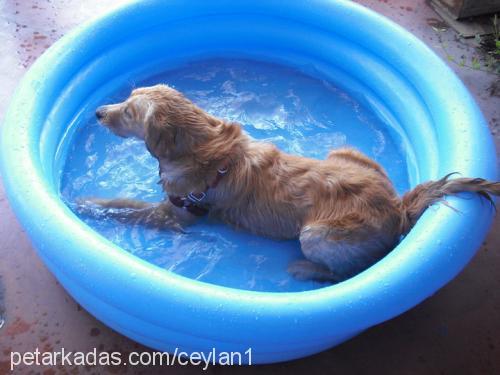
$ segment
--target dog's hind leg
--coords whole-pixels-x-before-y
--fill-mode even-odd
[[[289,272],[295,277],[301,279],[310,279],[324,281],[338,282],[346,279],[366,269],[384,256],[390,250],[390,246],[369,226],[364,224],[354,215],[338,220],[332,220],[312,222],[303,227],[300,234],[301,250],[307,260],[298,261],[290,265]]]
[[[295,278],[299,280],[311,280],[331,282],[341,281],[326,265],[314,262],[306,259],[301,259],[303,260],[298,260],[291,263],[288,268],[288,272]]]
[[[183,226],[191,224],[194,220],[195,216],[172,205],[170,201],[163,201],[158,203],[154,203],[136,200],[119,198],[115,199],[87,198],[77,200],[76,211],[81,214],[108,218],[108,217],[123,223],[146,225],[152,227],[174,229],[172,230],[183,231]]]

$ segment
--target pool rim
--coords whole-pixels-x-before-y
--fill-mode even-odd
[[[305,306],[309,309],[309,314],[327,314],[341,308],[354,292],[367,299],[362,301],[353,301],[350,307],[354,316],[366,316],[367,307],[362,305],[369,301],[370,308],[379,310],[379,315],[368,318],[358,331],[400,314],[429,296],[455,276],[475,253],[475,249],[464,250],[459,263],[439,277],[430,274],[430,285],[394,307],[384,305],[392,289],[380,287],[386,282],[393,283],[404,278],[400,270],[395,278],[387,275],[398,269],[402,261],[410,261],[417,250],[412,241],[421,243],[427,228],[439,227],[442,221],[457,222],[456,213],[441,206],[427,211],[416,226],[392,254],[363,273],[345,282],[325,288],[303,292],[287,292],[283,293],[248,291],[204,283],[168,272],[138,258],[108,242],[99,235],[89,237],[91,230],[66,207],[61,204],[60,198],[46,187],[49,182],[37,167],[35,141],[38,137],[31,121],[25,129],[14,131],[20,121],[19,117],[28,107],[28,113],[41,106],[36,99],[40,99],[40,74],[53,66],[54,61],[63,62],[66,55],[78,53],[70,48],[75,40],[88,38],[90,33],[107,23],[131,13],[135,7],[152,6],[160,2],[150,1],[142,4],[134,3],[122,6],[113,12],[88,22],[57,42],[33,65],[22,81],[12,101],[2,129],[1,167],[7,194],[17,216],[32,238],[39,253],[59,279],[68,277],[60,267],[58,261],[46,246],[36,240],[43,239],[44,233],[57,233],[62,226],[75,230],[74,236],[66,240],[95,246],[106,259],[102,264],[117,263],[133,269],[136,282],[144,283],[163,284],[165,291],[179,290],[192,296],[194,301],[201,295],[210,294],[216,301],[202,299],[207,305],[205,309],[215,308],[218,303],[222,303],[226,312],[238,314],[259,305],[257,316],[271,316],[279,311],[288,314],[295,313],[306,320],[308,314],[299,311]],[[460,170],[466,172],[477,171],[476,176],[495,178],[496,172],[494,148],[482,115],[467,91],[447,66],[435,56],[431,50],[410,34],[386,19],[358,5],[342,1],[333,2],[313,1],[311,6],[331,10],[346,12],[361,18],[371,27],[393,31],[397,42],[410,40],[414,49],[413,53],[419,56],[423,65],[428,59],[429,65],[436,68],[432,75],[449,81],[445,88],[451,87],[456,90],[445,106],[458,106],[468,121],[468,132],[476,134],[485,150],[482,158],[459,164]],[[491,214],[481,220],[477,218],[482,202],[477,198],[470,199],[450,198],[449,202],[463,212],[472,212],[468,218],[462,218],[468,223],[480,222],[483,227],[474,242],[478,244],[486,232],[487,222],[491,223]],[[423,255],[413,257],[417,264],[423,264]],[[405,271],[418,273],[419,269],[413,270],[405,263]],[[403,248],[413,248],[408,254],[401,254]],[[276,10],[276,3],[271,3],[269,8]],[[236,7],[252,3],[243,1]],[[59,262],[69,261],[71,258],[61,258]],[[289,7],[300,9],[300,5],[295,4]],[[63,283],[66,288],[72,289],[67,283]],[[84,247],[74,250],[85,251]],[[75,241],[75,235],[82,241]],[[232,306],[236,300],[239,306]],[[98,267],[95,271],[104,271]],[[179,2],[169,1],[174,5]],[[463,150],[465,155],[470,150]]]

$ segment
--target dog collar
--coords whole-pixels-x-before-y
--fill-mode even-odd
[[[192,214],[196,216],[202,216],[206,215],[209,211],[206,205],[203,204],[203,201],[206,197],[206,192],[211,188],[215,188],[218,184],[224,175],[227,173],[228,169],[227,167],[217,170],[217,174],[215,179],[211,185],[207,185],[204,191],[197,193],[191,192],[186,196],[169,196],[170,202],[177,207],[184,209]]]

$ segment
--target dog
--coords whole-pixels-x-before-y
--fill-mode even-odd
[[[246,230],[258,235],[279,239],[299,239],[304,258],[289,265],[288,272],[298,279],[338,282],[353,276],[367,268],[389,253],[412,227],[427,207],[442,200],[447,195],[462,192],[476,192],[493,203],[491,196],[500,195],[500,183],[477,178],[460,178],[450,179],[450,175],[419,185],[399,198],[383,167],[352,147],[332,150],[324,161],[284,153],[272,144],[255,140],[244,133],[239,124],[220,119],[205,112],[172,87],[161,84],[155,86],[134,89],[128,99],[123,102],[99,107],[96,111],[97,120],[118,136],[140,138],[159,163],[160,182],[168,198],[158,204],[125,199],[108,200],[93,198],[83,200],[83,206],[97,205],[116,218],[126,221],[130,220],[162,228],[181,230],[196,221],[198,217],[208,214],[237,228]]]

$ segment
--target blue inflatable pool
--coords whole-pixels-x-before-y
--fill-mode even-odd
[[[201,281],[172,272],[131,253],[101,235],[73,213],[63,200],[64,172],[80,130],[95,108],[120,90],[126,82],[136,82],[201,61],[253,61],[299,71],[325,81],[356,99],[391,128],[390,133],[404,144],[403,170],[395,171],[403,188],[453,172],[490,179],[497,177],[494,147],[482,115],[462,83],[422,42],[384,18],[348,1],[281,2],[277,1],[156,1],[134,2],[76,29],[52,46],[29,70],[16,92],[3,125],[1,144],[1,171],[11,204],[43,261],[72,296],[92,314],[112,328],[137,341],[158,350],[174,352],[176,347],[185,352],[238,351],[243,353],[251,347],[252,363],[269,363],[301,357],[329,348],[420,303],[457,275],[478,249],[491,223],[493,211],[477,197],[465,195],[448,200],[461,214],[439,204],[427,210],[414,228],[388,256],[364,272],[340,284],[324,287],[292,287],[292,291],[248,290],[231,282]],[[314,140],[321,143],[324,134]]]

